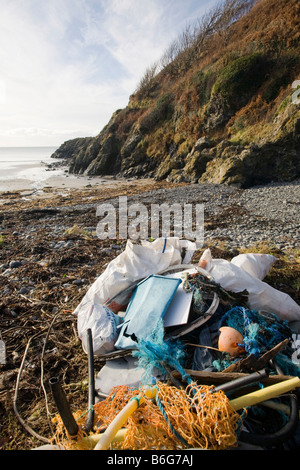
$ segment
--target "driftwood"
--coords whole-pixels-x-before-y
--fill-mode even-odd
[[[125,349],[121,350],[115,350],[111,352],[96,356],[97,361],[101,362],[105,362],[109,360],[120,359],[125,357],[131,355],[133,349]]]
[[[239,361],[232,364],[222,371],[226,373],[231,372],[250,372],[257,371],[265,367],[266,364],[270,361],[281,351],[288,345],[290,339],[286,339],[280,343],[257,359],[251,354],[247,357]]]

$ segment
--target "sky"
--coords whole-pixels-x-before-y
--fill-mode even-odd
[[[59,146],[65,141],[73,138],[97,135],[108,122],[114,111],[127,106],[130,96],[135,90],[146,69],[160,59],[171,42],[178,37],[185,27],[214,7],[216,0],[0,0],[1,13],[0,20],[0,147],[13,146]]]

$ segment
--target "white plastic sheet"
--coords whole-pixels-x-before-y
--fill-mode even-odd
[[[95,381],[95,388],[96,390],[106,394],[109,394],[113,386],[117,386],[126,385],[130,387],[134,387],[138,388],[141,385],[144,372],[143,368],[137,368],[137,360],[130,356],[124,358],[107,361],[105,365],[101,369],[97,375]]]
[[[220,284],[224,289],[235,292],[240,292],[247,288],[249,294],[248,299],[249,307],[253,310],[262,310],[277,315],[280,320],[294,321],[300,319],[300,307],[289,295],[274,288],[251,274],[239,266],[233,263],[223,259],[213,259],[210,250],[208,249],[204,251],[199,264],[211,274],[216,282]]]
[[[231,259],[231,262],[242,269],[258,279],[263,280],[268,274],[271,268],[277,259],[274,255],[267,254],[249,253],[245,253],[237,256]]]

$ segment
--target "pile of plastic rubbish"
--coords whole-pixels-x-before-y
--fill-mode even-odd
[[[272,255],[248,253],[237,256],[230,261],[212,258],[210,250],[205,250],[197,264],[191,264],[196,247],[193,242],[172,238],[161,238],[151,242],[145,241],[138,244],[128,241],[125,250],[111,262],[90,288],[74,312],[77,318],[78,333],[91,364],[89,410],[85,413],[79,409],[72,430],[68,429],[70,423],[61,415],[58,420],[54,444],[69,449],[183,449],[190,448],[219,450],[248,445],[265,449],[282,447],[291,449],[299,446],[299,408],[300,364],[297,360],[297,339],[300,316],[300,307],[290,296],[275,289],[263,281],[277,259]],[[92,365],[95,357],[100,358],[104,364],[95,377]]]

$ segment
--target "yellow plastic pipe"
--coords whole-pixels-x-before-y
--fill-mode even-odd
[[[237,411],[246,407],[252,406],[280,395],[299,387],[300,387],[300,378],[296,377],[278,383],[253,392],[243,396],[237,398],[230,401],[231,406]]]
[[[106,430],[102,435],[99,441],[95,446],[94,450],[107,450],[114,438],[117,433],[122,427],[129,417],[145,400],[144,395],[148,398],[155,398],[157,390],[156,387],[145,389],[142,394],[132,398],[127,404],[119,413]]]
[[[104,433],[105,432],[98,434],[92,434],[83,438],[83,439],[86,444],[90,444],[93,449],[94,449],[97,444],[102,437]],[[125,434],[127,430],[126,428],[123,428],[119,430],[115,435],[112,442],[120,442],[124,440]]]

